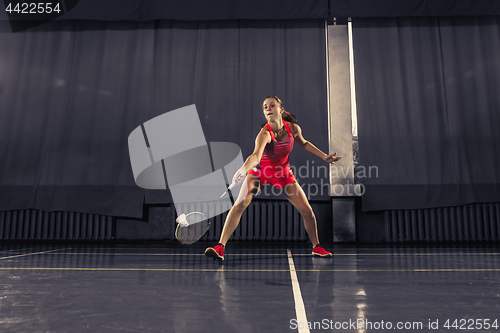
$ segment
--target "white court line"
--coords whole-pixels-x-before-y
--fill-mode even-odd
[[[460,255],[500,255],[500,253],[467,253],[458,252],[454,253],[391,253],[354,253],[332,254],[335,256],[438,256],[443,255],[441,256],[451,255],[455,256]],[[296,255],[302,256],[309,255],[311,254],[293,254]]]
[[[307,320],[304,303],[302,297],[298,280],[293,260],[291,251],[287,248],[287,254],[290,268],[290,272],[295,303],[296,315],[298,330],[299,333],[306,333],[310,332],[307,326]]]
[[[32,248],[21,248],[17,249],[5,250],[0,251],[0,253],[3,252],[7,252],[18,251],[25,250],[34,249]]]
[[[134,256],[204,256],[204,253],[116,253],[82,252],[67,252],[65,253],[51,253],[57,255],[97,255]],[[385,253],[377,254],[362,253],[354,254],[340,253],[335,254],[334,252],[333,256],[436,256],[443,255],[441,256],[477,255],[500,255],[500,253],[412,253],[404,254],[400,253],[390,254],[383,254]],[[278,254],[250,253],[231,253],[230,256],[284,256],[284,254]],[[294,253],[293,256],[311,256],[311,253]],[[66,249],[62,249],[61,251]]]
[[[38,252],[25,254],[19,255],[10,256],[6,257],[1,257],[0,260],[12,258],[19,257],[27,256],[32,255],[46,253],[48,253],[56,251],[62,251],[59,249],[55,249],[57,250],[53,250]]]
[[[205,253],[98,253],[92,252],[94,253],[76,252],[67,252],[65,253],[51,253],[57,255],[100,255],[98,256],[104,255],[127,256],[205,256]],[[284,254],[256,254],[252,253],[236,254],[231,253],[230,256],[283,256],[281,257],[287,256]]]

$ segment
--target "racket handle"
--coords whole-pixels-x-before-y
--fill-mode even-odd
[[[230,190],[232,190],[236,185],[235,181],[234,183],[233,181],[228,188]]]

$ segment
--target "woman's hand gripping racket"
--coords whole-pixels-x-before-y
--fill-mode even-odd
[[[182,214],[175,220],[178,224],[176,228],[175,235],[176,239],[183,244],[189,245],[194,243],[204,236],[209,229],[211,224],[209,218],[205,215],[213,208],[217,201],[216,201],[207,209],[205,213],[201,212],[191,212],[187,214]],[[220,197],[221,200],[228,192],[228,190],[232,190],[236,185],[234,181],[228,188]]]

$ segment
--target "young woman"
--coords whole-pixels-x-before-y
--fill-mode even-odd
[[[268,96],[263,103],[263,112],[267,121],[260,131],[256,138],[254,151],[246,160],[244,164],[236,173],[233,178],[233,182],[239,183],[246,177],[236,201],[227,216],[219,242],[216,246],[207,248],[204,254],[217,260],[224,260],[224,249],[228,240],[238,225],[243,212],[248,206],[255,195],[259,192],[262,185],[270,184],[281,190],[283,194],[302,215],[306,231],[313,245],[312,256],[329,257],[333,255],[320,246],[317,231],[316,218],[304,192],[297,182],[290,168],[288,156],[292,150],[294,140],[303,148],[321,158],[328,163],[333,163],[343,158],[334,154],[325,154],[302,136],[301,128],[297,125],[295,116],[285,111],[281,100],[276,96]]]

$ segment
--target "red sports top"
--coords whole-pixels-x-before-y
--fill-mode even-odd
[[[281,142],[275,140],[275,137],[271,127],[267,122],[266,126],[271,134],[272,141],[266,145],[261,158],[259,165],[256,165],[258,169],[264,170],[265,174],[269,175],[285,173],[289,173],[290,168],[289,163],[289,154],[293,148],[294,139],[290,128],[287,122],[283,121],[285,127],[287,131],[289,136],[288,140]]]

